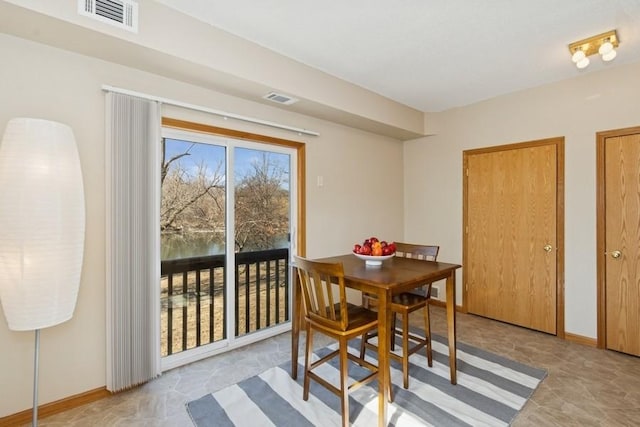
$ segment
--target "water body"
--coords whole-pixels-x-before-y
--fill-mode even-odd
[[[221,233],[213,233],[191,233],[182,235],[180,234],[161,234],[161,260],[167,260],[187,258],[201,256],[220,255],[225,253],[225,248],[224,235]],[[276,239],[273,249],[285,248],[289,247],[287,236],[284,235]],[[247,252],[253,249],[247,246],[242,252]]]

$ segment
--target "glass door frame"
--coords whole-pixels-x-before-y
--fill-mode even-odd
[[[290,203],[290,229],[289,264],[294,254],[304,255],[305,241],[304,213],[305,201],[305,147],[304,143],[265,136],[167,118],[162,118],[162,137],[224,146],[226,150],[226,206],[225,210],[227,230],[233,230],[235,220],[234,215],[235,192],[234,187],[235,175],[233,170],[234,148],[239,147],[288,154],[290,159],[289,183]],[[226,339],[163,357],[161,361],[162,372],[167,370],[258,341],[291,330],[291,324],[293,296],[292,290],[295,280],[289,267],[289,321],[284,323],[238,337],[235,336],[234,325],[234,304],[229,303],[235,298],[235,286],[228,286],[229,293],[226,306]],[[226,277],[228,285],[234,283],[234,268],[228,268],[235,266],[235,248],[234,233],[226,232],[226,248],[233,248],[226,252]]]

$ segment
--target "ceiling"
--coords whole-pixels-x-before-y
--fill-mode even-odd
[[[155,0],[170,7],[312,67],[424,112],[435,112],[466,105],[497,96],[633,62],[640,61],[640,0],[401,0],[323,0]],[[578,70],[571,61],[567,44],[613,29],[617,30],[620,43],[617,58],[607,64],[595,55],[586,69]]]

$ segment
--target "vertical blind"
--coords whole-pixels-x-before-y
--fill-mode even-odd
[[[160,195],[160,140],[161,134],[160,103],[126,95],[108,92],[106,96],[106,222],[107,260],[106,264],[107,282],[106,307],[107,317],[107,389],[114,392],[126,389],[145,382],[160,374],[160,293],[159,217]]]

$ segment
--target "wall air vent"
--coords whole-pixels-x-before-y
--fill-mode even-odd
[[[264,96],[263,97],[263,98],[279,104],[290,105],[295,103],[298,102],[298,99],[286,95],[273,92],[271,92]]]
[[[113,25],[137,33],[138,29],[138,3],[134,0],[78,0],[78,10],[79,14],[88,16],[99,21]]]
[[[435,299],[439,299],[439,287],[432,285],[431,293],[431,297]]]

